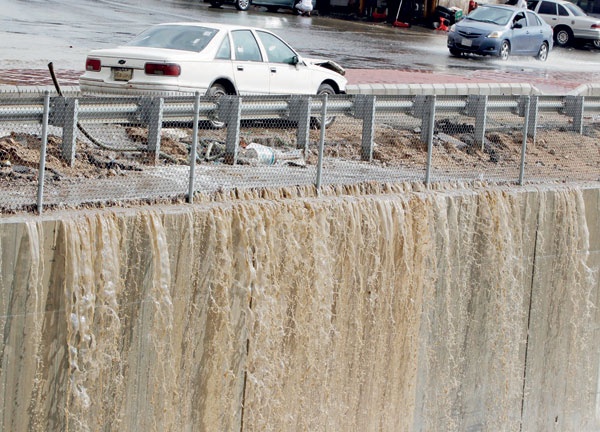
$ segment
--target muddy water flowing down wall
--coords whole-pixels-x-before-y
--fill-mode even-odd
[[[420,186],[402,185],[374,190],[329,191],[320,197],[273,193],[269,198],[249,197],[188,206],[76,212],[5,218],[0,221],[0,321],[3,337],[0,347],[0,428],[5,431],[52,431],[497,431],[600,430],[599,348],[600,189],[596,186],[505,188],[477,185],[425,189]]]

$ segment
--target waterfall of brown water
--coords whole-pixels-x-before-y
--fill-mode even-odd
[[[0,430],[237,431],[463,431],[600,430],[597,390],[600,349],[598,299],[600,292],[600,188],[547,187],[514,190],[483,185],[425,188],[421,185],[368,185],[330,189],[317,198],[311,191],[285,190],[256,193],[183,207],[64,213],[37,218],[7,218],[0,222],[0,324],[4,335],[0,347]]]

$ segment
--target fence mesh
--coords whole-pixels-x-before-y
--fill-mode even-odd
[[[339,95],[327,98],[314,96],[266,96],[209,98],[190,95],[175,97],[46,97],[48,107],[45,111],[43,94],[18,95],[1,94],[0,99],[0,205],[3,211],[34,210],[41,205],[57,208],[141,201],[188,200],[196,193],[209,194],[224,190],[377,182],[482,180],[487,181],[518,182],[523,174],[525,181],[600,181],[600,120],[598,98],[554,97],[493,96],[389,96]],[[47,144],[43,179],[39,176],[42,144]]]

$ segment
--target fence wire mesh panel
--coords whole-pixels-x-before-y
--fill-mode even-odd
[[[43,96],[37,94],[27,98],[12,93],[0,95],[0,211],[4,209],[12,211],[35,206],[38,187],[38,181],[40,158],[40,151],[43,140],[42,134]],[[49,128],[48,133],[49,146],[54,147],[61,134],[59,128]],[[57,157],[55,153],[51,152],[47,157],[52,160]]]
[[[0,93],[0,209],[8,211],[53,207],[181,200],[225,190],[341,184],[364,182],[435,181],[483,180],[509,182],[600,180],[600,98],[567,96],[496,96],[478,95],[434,96],[376,96],[370,95],[205,97],[198,95],[126,97],[64,97],[38,93],[25,94]]]
[[[427,147],[425,142],[421,139],[421,135],[423,123],[421,115],[415,110],[416,100],[414,96],[377,96],[376,103],[375,128],[373,151],[373,162],[384,168],[392,168],[394,180],[407,181],[422,181],[425,177],[425,172],[427,157]]]
[[[596,181],[600,180],[600,111],[590,109],[588,113],[577,104],[577,99],[555,98],[543,98],[538,102],[537,125],[535,133],[535,139],[529,139],[527,148],[525,169],[527,181]],[[547,106],[555,107],[561,105],[558,111]]]
[[[511,180],[515,181],[518,177],[519,169],[519,160],[508,166],[499,162],[498,154],[505,146],[496,133],[490,131],[487,123],[494,111],[489,108],[488,96],[471,95],[469,96],[437,97],[432,140],[431,171],[431,181],[484,180],[502,181]],[[493,118],[492,124],[506,123],[506,119]],[[519,130],[513,126],[510,133],[515,133]]]

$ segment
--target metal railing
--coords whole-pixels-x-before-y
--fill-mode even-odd
[[[522,145],[518,181],[521,185],[525,179],[527,142],[534,143],[540,122],[546,114],[557,114],[568,119],[559,129],[584,134],[585,118],[600,113],[600,96],[505,96],[483,95],[445,96],[425,95],[407,96],[339,95],[321,97],[311,96],[225,96],[217,99],[198,95],[126,97],[74,97],[52,96],[48,92],[16,97],[10,94],[0,94],[0,125],[4,130],[17,129],[24,125],[42,125],[40,140],[41,144],[36,207],[41,212],[44,202],[44,164],[49,127],[61,131],[60,156],[67,165],[73,166],[77,155],[77,139],[82,135],[95,144],[95,138],[85,130],[95,124],[109,126],[135,125],[147,129],[147,151],[156,165],[161,153],[161,139],[165,125],[186,123],[193,128],[192,141],[189,150],[189,173],[187,199],[191,202],[198,188],[195,184],[199,125],[208,130],[222,129],[224,133],[223,165],[235,166],[239,163],[240,133],[244,126],[244,121],[262,119],[283,119],[291,123],[295,131],[295,147],[307,153],[311,144],[310,130],[316,124],[326,124],[334,117],[352,119],[360,125],[360,160],[371,164],[376,144],[376,131],[383,118],[402,115],[412,118],[418,126],[412,130],[427,149],[424,183],[432,182],[432,172],[436,121],[442,112],[447,118],[459,117],[472,120],[472,146],[483,151],[487,142],[490,118],[501,114],[522,119],[521,124],[513,124],[512,129],[522,132]],[[321,187],[325,141],[329,130],[320,128],[317,145],[318,157],[314,179],[314,186]]]

